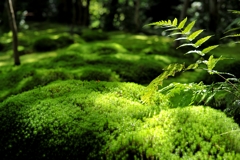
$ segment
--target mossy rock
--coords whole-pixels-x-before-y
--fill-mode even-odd
[[[66,47],[74,43],[74,41],[73,37],[70,36],[72,35],[63,35],[59,36],[56,40],[55,38],[55,41],[57,44],[59,48]]]
[[[107,33],[100,30],[94,30],[84,29],[82,32],[81,36],[84,40],[88,42],[95,41],[108,40],[109,38],[108,34]]]
[[[163,111],[151,118],[146,118],[141,126],[135,127],[135,129],[121,134],[116,140],[112,142],[108,149],[108,159],[165,159],[177,160],[180,159],[199,159],[203,160],[216,159],[240,159],[240,133],[239,126],[235,123],[222,112],[216,110],[209,107],[195,106],[190,106],[183,108],[176,108]]]
[[[51,51],[57,49],[58,46],[55,40],[54,40],[49,37],[40,37],[42,38],[38,38],[33,44],[33,49],[38,52],[42,52]]]
[[[0,154],[3,159],[14,159],[18,158],[31,159],[54,159],[58,158],[71,159],[82,159],[83,157],[87,159],[98,159],[104,156],[104,145],[113,137],[119,135],[121,131],[131,129],[130,123],[149,115],[153,110],[159,112],[160,108],[156,105],[146,106],[140,103],[140,97],[144,87],[133,83],[116,83],[98,82],[94,81],[90,82],[85,82],[73,80],[61,81],[55,82],[47,86],[35,89],[9,98],[0,104],[0,114],[1,118],[0,123],[0,130],[2,134],[0,140]]]
[[[55,57],[51,60],[51,64],[53,64],[52,69],[53,67],[56,68],[60,67],[67,68],[74,68],[82,66],[85,66],[86,64],[86,62],[85,62],[83,57],[79,54],[75,53],[77,52],[69,51],[65,51],[61,53],[56,57]]]

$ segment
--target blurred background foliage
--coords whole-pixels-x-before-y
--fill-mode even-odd
[[[30,22],[41,22],[46,21],[66,24],[71,32],[80,32],[85,28],[98,29],[107,30],[105,31],[119,30],[131,32],[141,32],[151,34],[153,34],[151,29],[142,26],[150,22],[168,19],[181,18],[179,15],[187,16],[192,19],[197,19],[197,23],[196,27],[203,28],[217,35],[222,34],[228,25],[236,18],[234,14],[228,14],[228,9],[237,10],[240,6],[239,0],[203,0],[199,1],[195,0],[178,0],[170,1],[148,0],[38,0],[34,1],[28,0],[13,0],[14,7],[17,19],[17,23],[20,29],[27,29]],[[3,12],[0,13],[0,22],[1,30],[5,31],[9,30],[8,20],[5,5],[5,1],[0,1],[0,8]]]

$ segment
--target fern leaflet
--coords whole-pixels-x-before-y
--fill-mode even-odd
[[[198,48],[200,46],[210,38],[213,36],[207,36],[205,37],[204,37],[198,40],[194,45],[195,48]]]
[[[203,56],[207,53],[214,49],[218,47],[220,45],[212,45],[214,46],[210,46],[206,48],[205,48],[202,50]]]
[[[205,30],[198,30],[192,33],[192,34],[188,36],[188,40],[190,41],[194,40],[197,36],[203,32]]]
[[[187,16],[185,19],[180,22],[177,28],[180,29],[182,29],[185,25],[185,24],[187,21]]]
[[[189,34],[191,30],[195,24],[196,21],[192,21],[192,22],[188,24],[186,28],[181,32],[184,34]]]

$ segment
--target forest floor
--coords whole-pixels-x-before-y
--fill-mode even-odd
[[[200,107],[188,107],[192,105],[204,105],[203,100],[207,101],[211,94],[205,94],[207,87],[203,84],[210,85],[215,80],[220,80],[215,77],[211,78],[205,70],[198,69],[177,74],[164,80],[163,84],[152,97],[154,101],[149,104],[142,102],[141,96],[147,92],[146,87],[154,79],[162,73],[164,68],[173,63],[184,63],[186,66],[193,63],[201,57],[193,55],[184,55],[184,50],[178,50],[172,47],[173,40],[169,38],[155,35],[134,34],[119,32],[104,32],[96,30],[85,29],[81,33],[70,35],[66,27],[52,24],[46,28],[38,24],[32,24],[29,30],[19,31],[19,48],[21,66],[14,66],[11,39],[11,33],[5,33],[0,39],[2,49],[0,53],[0,116],[5,118],[0,122],[0,126],[11,122],[8,127],[27,125],[26,131],[18,136],[26,137],[42,136],[46,129],[49,135],[44,138],[42,143],[51,144],[63,146],[62,153],[67,152],[64,140],[65,133],[71,136],[79,136],[77,140],[83,145],[75,147],[86,151],[90,145],[91,152],[81,154],[92,158],[99,154],[96,149],[101,150],[101,154],[109,148],[109,152],[106,156],[123,156],[127,152],[149,157],[153,156],[158,157],[158,152],[166,152],[165,156],[174,156],[179,153],[180,158],[184,152],[189,156],[201,157],[205,152],[213,157],[217,155],[223,156],[222,149],[226,146],[232,146],[226,153],[238,153],[240,149],[237,145],[239,136],[235,132],[227,136],[235,143],[230,144],[224,141],[224,136],[217,139],[223,142],[216,145],[213,139],[205,138],[212,134],[220,134],[232,130],[236,130],[240,127],[233,123],[231,118],[227,118],[222,107],[226,102],[221,93],[219,97],[219,103],[206,109]],[[210,53],[217,57],[223,56],[229,58],[216,64],[219,71],[232,73],[239,77],[240,59],[239,53],[240,45],[230,43],[222,45]],[[188,127],[192,127],[191,131],[192,135],[199,135],[198,141],[186,140],[193,145],[188,146],[181,143],[183,137],[178,134],[180,128],[191,139]],[[139,141],[140,150],[129,147],[136,142],[124,142],[124,136]],[[15,131],[1,127],[0,132],[13,132],[4,138],[8,139],[14,139]],[[4,148],[7,154],[13,152],[6,148],[2,145],[11,145],[12,141],[5,140],[0,146],[0,150]],[[160,137],[171,137],[168,143],[166,139],[152,140],[157,132],[161,132]],[[69,130],[61,130],[62,134],[50,128],[63,129],[63,126],[68,126]],[[196,149],[196,146],[204,144],[210,144],[210,149],[204,147]],[[158,146],[154,150],[147,148],[153,144]],[[169,127],[175,128],[168,135]],[[197,131],[203,126],[204,133]],[[167,128],[160,120],[169,124]],[[184,148],[180,155],[179,146]],[[214,117],[219,121],[217,123],[210,117]],[[20,154],[15,147],[14,154]],[[91,132],[87,139],[82,138]],[[198,149],[202,154],[195,154]],[[153,129],[155,125],[163,127],[157,128]],[[98,143],[91,141],[93,137]],[[158,122],[156,115],[161,117]],[[192,121],[198,125],[192,126]],[[164,148],[158,145],[164,143]],[[55,156],[53,151],[49,156]],[[67,144],[70,148],[75,145]],[[31,146],[27,144],[22,148]],[[228,98],[232,96],[224,94]],[[185,118],[182,122],[179,118]],[[220,129],[223,125],[227,127]],[[174,142],[175,147],[171,148]],[[11,157],[11,153],[7,157]]]

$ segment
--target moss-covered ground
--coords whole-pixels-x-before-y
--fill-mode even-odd
[[[183,63],[188,64],[193,63],[197,58],[191,55],[184,55],[183,51],[173,49],[171,39],[158,36],[149,36],[141,34],[136,35],[127,33],[115,32],[107,33],[95,30],[82,30],[81,33],[71,35],[67,32],[68,28],[64,26],[49,24],[45,28],[38,24],[31,24],[30,29],[19,32],[19,47],[21,66],[13,66],[13,59],[11,47],[11,33],[6,33],[0,37],[0,129],[1,134],[0,143],[0,153],[1,159],[91,159],[207,159],[240,159],[240,127],[233,118],[225,113],[222,108],[217,108],[216,103],[202,103],[212,94],[204,94],[207,90],[205,85],[219,79],[210,77],[202,70],[190,71],[179,74],[164,81],[163,87],[153,95],[151,103],[144,103],[140,97],[146,92],[146,86],[156,77],[163,72],[163,68],[172,63]],[[234,59],[225,61],[216,68],[238,75],[239,57],[237,52],[240,48],[238,45],[224,45],[211,53],[217,56],[225,56]],[[227,94],[219,95],[222,105],[229,105],[231,101],[231,96]]]

